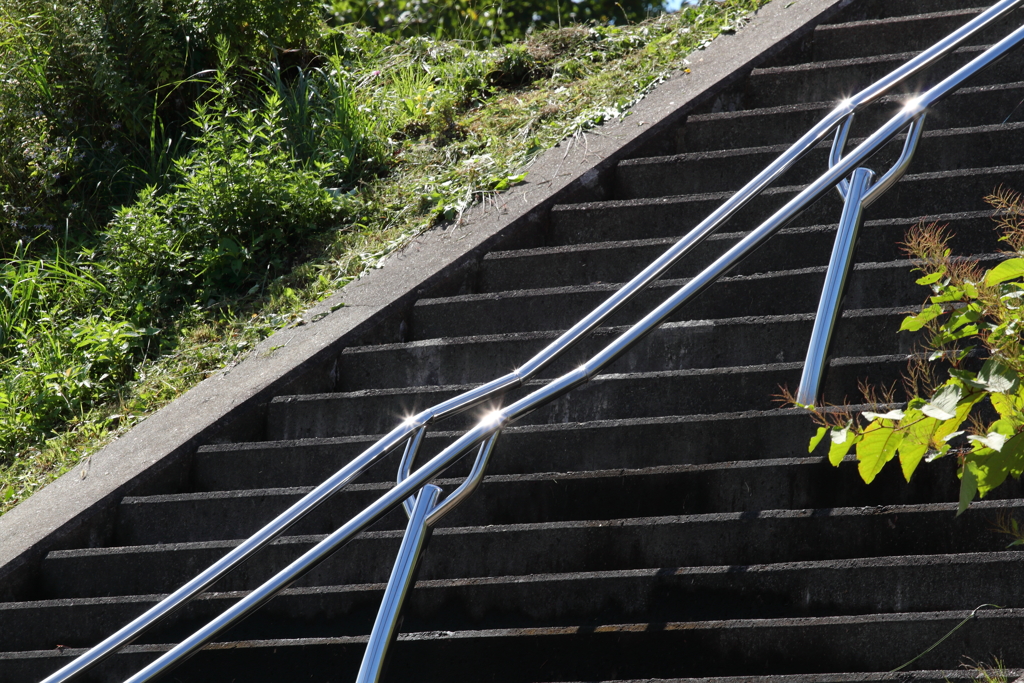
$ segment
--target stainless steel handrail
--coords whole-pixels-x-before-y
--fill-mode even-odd
[[[509,406],[495,412],[415,472],[409,472],[426,429],[432,423],[467,410],[522,385],[563,354],[662,275],[833,132],[837,132],[835,148],[843,148],[853,113],[881,97],[901,82],[936,63],[976,33],[1021,5],[1024,0],[1002,0],[932,47],[851,98],[845,100],[782,155],[624,287],[517,370],[412,416],[216,563],[129,624],[46,679],[43,683],[62,682],[94,666],[212,585],[394,449],[406,444],[398,484],[380,499],[217,618],[128,680],[132,683],[146,681],[176,665],[322,561],[360,531],[401,503],[411,515],[423,487],[477,444],[483,443],[467,481],[440,503],[427,508],[426,524],[432,525],[474,489],[482,477],[497,434],[509,424],[585,382],[658,326],[666,317],[695,296],[831,188],[845,183],[844,178],[924,113],[926,109],[980,70],[1024,40],[1024,29],[1018,30],[924,95],[912,100],[901,112],[844,158],[833,153],[832,168],[675,294],[585,364]],[[895,168],[884,177],[880,194],[903,173]]]

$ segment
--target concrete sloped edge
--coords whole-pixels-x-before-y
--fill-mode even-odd
[[[186,478],[191,457],[201,443],[262,438],[262,418],[266,404],[275,395],[333,389],[338,355],[344,347],[372,341],[399,341],[404,336],[405,320],[413,303],[426,294],[457,290],[488,250],[513,247],[543,229],[548,209],[554,204],[604,199],[617,161],[639,151],[676,125],[684,116],[855,0],[776,0],[761,8],[739,33],[721,36],[691,58],[691,73],[674,77],[657,87],[624,118],[595,130],[580,139],[548,151],[530,166],[526,182],[486,204],[470,209],[458,225],[427,232],[389,258],[383,267],[350,284],[305,314],[306,324],[281,330],[266,340],[242,362],[207,379],[0,518],[0,600],[24,599],[31,594],[39,561],[49,550],[102,545],[111,537],[117,502],[123,497],[172,490]]]

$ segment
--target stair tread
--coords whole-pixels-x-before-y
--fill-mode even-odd
[[[596,283],[581,285],[576,285],[454,295],[445,297],[418,299],[416,306],[427,306],[446,303],[509,299],[519,296],[551,296],[556,297],[571,293],[594,292],[614,292],[621,288],[624,283]],[[827,269],[827,263],[819,266],[776,270],[733,276],[723,276],[716,282],[752,282],[813,273],[824,273]],[[863,271],[900,269],[910,270],[915,264],[910,260],[854,263],[853,271]],[[678,288],[690,282],[691,278],[660,279],[650,286],[648,291],[660,288]],[[984,259],[998,258],[999,254],[973,254],[969,256]],[[752,316],[735,316],[739,318],[748,318]]]
[[[674,165],[709,159],[732,159],[748,156],[770,153],[778,155],[789,149],[790,145],[778,144],[766,146],[737,148],[629,159],[618,164],[619,168]],[[1024,122],[1009,123],[967,127],[951,127],[925,130],[921,139],[984,135],[1002,131],[1016,131],[1024,129]],[[867,138],[849,138],[848,149],[852,149]],[[816,149],[827,151],[831,148],[832,141],[829,139],[822,142]],[[904,135],[898,137],[897,141],[905,139]]]
[[[791,573],[809,569],[837,571],[849,571],[864,568],[894,569],[902,567],[963,566],[993,564],[1024,565],[1024,554],[1014,549],[990,552],[973,552],[926,555],[900,555],[831,560],[803,561],[742,565],[742,571],[736,565],[720,565],[642,568],[560,573],[543,573],[462,578],[426,579],[416,582],[416,588],[425,590],[454,587],[472,587],[488,585],[555,583],[641,577],[729,575],[739,580],[748,575],[773,572]],[[0,602],[0,609],[9,611],[40,608],[54,609],[74,605],[108,605],[126,602],[135,603],[153,603],[167,596],[163,593],[155,593]],[[281,597],[364,591],[383,591],[385,583],[374,583],[331,585],[308,587],[291,587],[281,592]],[[212,591],[205,592],[201,600],[235,600],[246,595],[247,591]]]

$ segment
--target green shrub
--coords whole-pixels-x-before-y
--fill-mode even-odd
[[[11,254],[18,239],[28,239],[37,249],[52,241],[35,239],[42,234],[87,243],[118,207],[130,203],[145,185],[167,186],[173,178],[173,158],[187,152],[186,136],[194,103],[205,95],[204,83],[191,77],[218,67],[217,38],[226,40],[239,63],[263,68],[276,52],[303,48],[320,35],[323,9],[311,0],[271,3],[253,0],[21,0],[0,7],[0,170],[0,188],[5,199],[0,207],[0,254]]]
[[[331,7],[336,23],[359,23],[381,31],[404,35],[431,35],[437,37],[465,39],[485,44],[515,40],[546,27],[560,27],[564,23],[630,24],[663,12],[665,3],[646,0],[596,0],[579,3],[555,0],[506,0],[502,2],[465,0],[447,0],[443,2],[429,2],[425,0],[333,0]]]
[[[283,102],[276,92],[268,93],[260,110],[234,108],[226,75],[219,71],[211,101],[197,105],[194,122],[198,130],[192,152],[173,163],[180,180],[162,195],[153,186],[142,190],[136,203],[121,209],[103,231],[103,249],[112,262],[118,290],[141,301],[151,311],[169,311],[178,306],[240,294],[285,272],[303,239],[338,223],[351,201],[331,194],[322,184],[331,174],[331,165],[324,161],[301,162],[292,155],[282,116]]]
[[[86,410],[93,402],[111,399],[113,388],[133,378],[133,361],[139,356],[145,337],[154,331],[139,328],[114,307],[102,303],[111,299],[106,279],[109,274],[102,267],[81,258],[70,260],[61,251],[51,258],[32,257],[20,250],[11,257],[0,262],[0,452],[10,456],[11,449],[38,443],[63,423]]]
[[[389,154],[382,123],[369,108],[360,104],[341,56],[328,56],[326,66],[307,69],[294,68],[289,78],[285,78],[279,65],[272,62],[269,83],[280,100],[283,113],[283,123],[291,155],[306,166],[322,166],[333,184],[349,188],[361,179],[372,177],[386,168]]]
[[[227,40],[236,56],[240,56],[244,62],[252,59],[261,64],[270,58],[272,49],[303,48],[319,36],[324,12],[321,0],[289,0],[285,2],[269,2],[265,0],[173,0],[171,11],[176,14],[191,39],[210,52],[209,62],[215,57],[215,41],[219,35]]]

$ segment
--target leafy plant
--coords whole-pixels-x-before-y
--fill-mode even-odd
[[[666,11],[663,3],[641,0],[575,2],[571,0],[545,0],[541,2],[527,2],[523,0],[506,0],[502,2],[465,0],[447,0],[443,2],[428,2],[424,0],[391,0],[374,2],[366,0],[333,0],[332,7],[335,21],[344,24],[357,22],[385,32],[404,35],[428,35],[440,38],[468,39],[484,44],[520,39],[543,28],[586,23],[613,25],[634,23]]]
[[[162,195],[153,187],[143,189],[136,203],[119,211],[103,232],[103,248],[113,263],[119,290],[137,299],[147,310],[164,311],[197,298],[202,301],[239,293],[243,287],[257,287],[288,269],[290,256],[303,237],[338,223],[348,202],[329,193],[322,185],[332,169],[328,161],[312,161],[305,165],[291,154],[283,117],[284,102],[276,92],[267,92],[261,110],[234,108],[227,70],[218,70],[209,101],[197,105],[194,123],[198,130],[191,153],[173,162],[180,180]]]
[[[1019,478],[1024,471],[1024,389],[1021,382],[1024,364],[1021,336],[1024,323],[1024,202],[1021,195],[1001,189],[986,199],[996,209],[1003,240],[1012,250],[1010,257],[984,272],[973,262],[953,257],[948,246],[949,237],[939,225],[919,226],[909,233],[905,248],[921,262],[917,269],[925,274],[916,283],[930,288],[932,293],[922,311],[903,320],[901,331],[926,333],[926,363],[941,363],[948,367],[948,379],[940,383],[934,382],[934,368],[917,367],[908,379],[914,393],[904,407],[862,412],[859,417],[846,411],[815,411],[821,425],[810,444],[810,452],[825,441],[829,446],[829,460],[837,466],[851,449],[855,449],[860,475],[869,484],[889,461],[897,458],[908,483],[919,464],[947,456],[958,458],[961,483],[959,510],[962,514],[976,496],[983,497],[1010,477]],[[983,418],[990,409],[998,419],[987,421]],[[980,369],[975,358],[981,354]]]
[[[96,307],[96,302],[110,299],[102,268],[87,261],[68,259],[61,251],[51,258],[32,258],[22,251],[0,263],[0,453],[25,442],[36,443],[66,420],[80,414],[93,402],[110,398],[110,388],[133,378],[132,363],[143,347],[146,337],[156,331],[138,327],[113,307]]]

